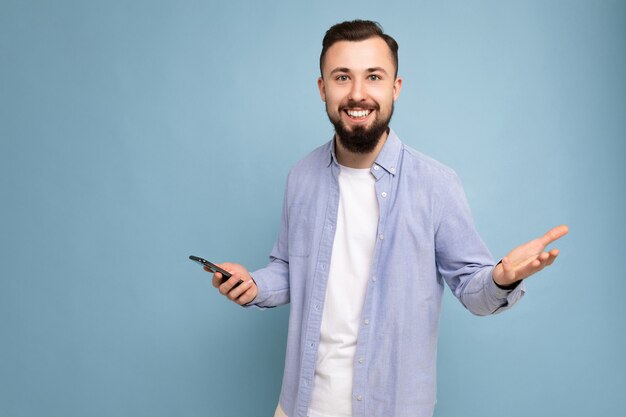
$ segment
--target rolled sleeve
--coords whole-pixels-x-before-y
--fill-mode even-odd
[[[258,292],[256,298],[250,303],[243,306],[246,308],[254,308],[261,309],[274,307],[289,303],[289,267],[287,262],[273,257],[271,262],[264,268],[258,270],[250,273],[257,286]]]
[[[491,313],[493,314],[497,314],[510,308],[522,298],[526,291],[524,281],[520,282],[515,288],[509,290],[498,287],[492,277],[491,271],[488,275],[488,279],[485,280],[485,291],[487,295],[491,299],[493,303],[500,303],[500,306]]]

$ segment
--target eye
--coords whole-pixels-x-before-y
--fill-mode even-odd
[[[368,78],[370,81],[374,81],[381,80],[381,77],[378,75],[374,74],[370,74],[368,77]]]
[[[342,82],[344,82],[348,80],[349,79],[347,75],[340,75],[336,77],[336,80]]]

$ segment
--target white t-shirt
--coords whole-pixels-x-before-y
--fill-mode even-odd
[[[352,417],[352,406],[353,365],[359,326],[376,239],[379,210],[375,188],[375,178],[368,169],[356,169],[341,166],[341,170],[338,178],[340,194],[337,223],[323,313],[317,363],[308,417]]]

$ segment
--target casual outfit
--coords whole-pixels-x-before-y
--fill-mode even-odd
[[[493,259],[475,229],[460,181],[452,170],[403,144],[391,129],[387,140],[369,172],[345,169],[336,162],[333,140],[312,152],[292,169],[288,177],[279,236],[266,267],[250,273],[258,286],[258,295],[249,307],[266,308],[291,303],[284,374],[279,407],[290,417],[432,417],[436,399],[436,350],[444,281],[467,309],[477,315],[495,314],[509,308],[524,295],[524,283],[511,290],[498,289],[492,278]]]

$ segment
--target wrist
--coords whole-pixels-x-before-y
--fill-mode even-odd
[[[494,282],[497,287],[503,290],[512,290],[514,289],[518,286],[521,281],[517,281],[513,283],[506,285],[502,285],[495,281],[496,280],[492,278]]]
[[[517,281],[510,283],[499,283],[496,277],[502,278],[504,275],[502,260],[500,260],[495,266],[492,273],[492,279],[495,285],[499,288],[503,290],[513,290],[518,286],[521,281]]]

